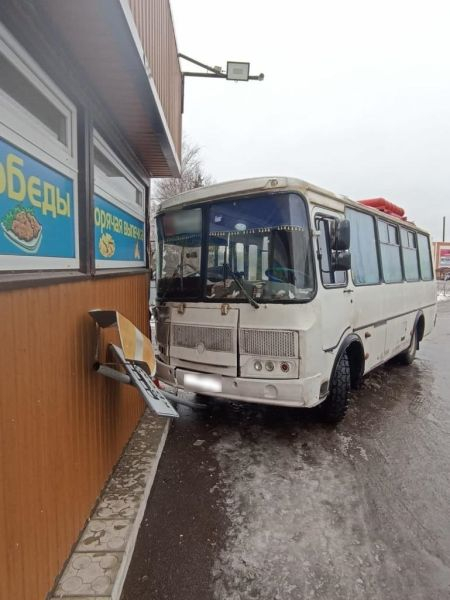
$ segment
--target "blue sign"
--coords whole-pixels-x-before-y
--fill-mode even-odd
[[[96,194],[94,198],[95,232],[95,254],[96,260],[122,261],[139,264],[145,264],[145,249],[144,242],[145,234],[143,222]]]
[[[0,138],[0,255],[76,258],[74,215],[74,188],[72,180]]]

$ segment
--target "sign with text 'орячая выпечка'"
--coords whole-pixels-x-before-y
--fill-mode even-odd
[[[95,252],[96,264],[99,268],[134,266],[145,266],[145,231],[144,222],[115,205],[107,201],[99,195],[94,195],[95,245]]]

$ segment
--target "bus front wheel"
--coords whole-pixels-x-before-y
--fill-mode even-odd
[[[330,423],[336,423],[342,420],[347,412],[349,400],[349,396],[351,385],[351,378],[349,357],[345,351],[340,358],[334,371],[330,385],[328,397],[318,406],[320,416],[323,421]]]

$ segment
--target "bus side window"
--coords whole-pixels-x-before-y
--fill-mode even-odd
[[[397,226],[391,224],[385,221],[379,220],[378,225],[380,249],[384,280],[387,283],[397,283],[402,281],[403,277],[400,253],[400,247],[398,230]]]
[[[422,234],[418,233],[417,235],[419,255],[420,268],[421,276],[422,280],[433,280],[433,274],[431,260],[431,255],[430,250],[429,241],[428,237]]]
[[[405,276],[406,281],[419,281],[419,271],[416,238],[415,233],[406,229],[401,226],[401,240],[403,260]]]
[[[315,220],[316,227],[320,233],[318,240],[318,246],[319,258],[322,282],[325,287],[343,285],[347,285],[347,273],[344,271],[333,271],[331,268],[332,250],[332,241],[334,237],[337,220],[333,218],[320,217]]]
[[[350,251],[352,259],[352,274],[354,285],[371,285],[380,283],[380,275],[378,259],[374,217],[361,211],[348,208],[346,210],[346,218],[350,219],[351,231]]]

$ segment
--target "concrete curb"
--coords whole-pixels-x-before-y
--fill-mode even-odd
[[[68,600],[119,600],[133,552],[141,523],[170,425],[170,420],[154,416],[147,410],[126,447],[111,477],[101,495],[91,517],[83,531],[49,599],[54,600],[61,598]]]

